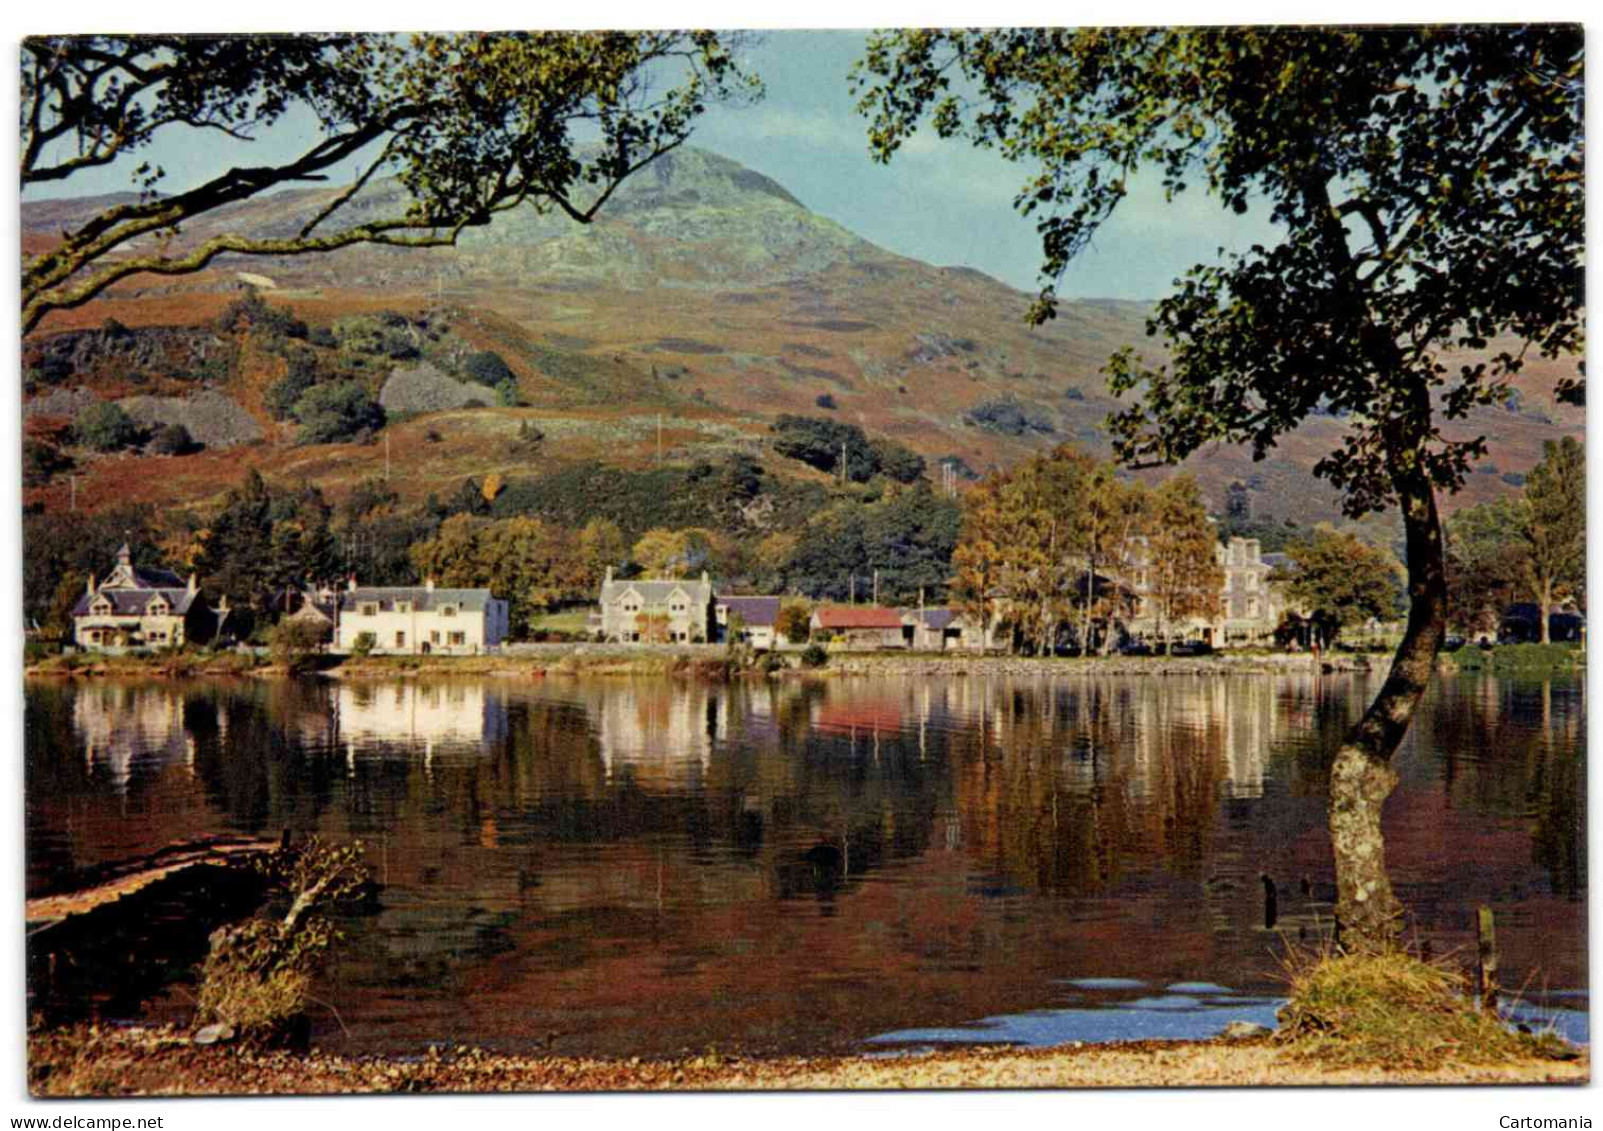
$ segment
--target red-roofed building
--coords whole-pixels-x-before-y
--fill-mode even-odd
[[[910,646],[911,626],[904,626],[902,615],[897,610],[883,607],[850,605],[821,607],[814,612],[811,622],[812,632],[828,634],[836,645],[855,650],[901,649]]]

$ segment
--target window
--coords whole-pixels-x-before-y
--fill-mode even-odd
[[[456,606],[447,604],[441,607],[440,614],[443,617],[454,617],[457,612]]]
[[[465,632],[453,632],[449,634],[449,642],[451,646],[462,646],[466,644],[465,636]]]
[[[411,610],[411,603],[404,601],[397,601],[395,604],[395,611],[399,613],[409,613]]]
[[[404,631],[397,631],[395,635],[395,646],[399,648],[405,646],[406,642],[406,635]]]
[[[433,644],[439,644],[441,640],[441,633],[437,630],[430,630],[430,642]]]
[[[95,603],[92,608],[92,612],[97,615],[109,615],[112,610],[109,602],[103,600]]]
[[[1249,598],[1247,602],[1247,616],[1251,618],[1259,616],[1259,601],[1255,598]]]
[[[1249,572],[1246,578],[1246,587],[1249,592],[1257,591],[1259,582],[1258,575],[1254,572]]]
[[[376,616],[378,612],[378,604],[370,602],[361,604],[359,610],[359,614],[363,616]]]

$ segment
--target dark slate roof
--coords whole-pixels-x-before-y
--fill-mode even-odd
[[[451,604],[466,612],[483,612],[494,597],[489,589],[441,588],[428,589],[424,586],[412,587],[360,587],[339,592],[339,607],[341,611],[354,610],[361,603],[379,603],[381,611],[393,611],[395,602],[410,602],[416,611],[431,611],[443,605]]]
[[[143,616],[152,599],[159,595],[165,599],[176,615],[185,615],[198,595],[189,593],[187,587],[167,588],[149,589],[103,589],[95,597],[87,593],[81,595],[74,607],[72,616],[90,616],[90,609],[97,597],[102,596],[112,603],[113,615],[124,616]]]
[[[700,579],[668,579],[664,580],[630,579],[605,582],[602,587],[601,604],[612,604],[632,589],[649,605],[665,604],[676,590],[681,590],[693,600],[706,601],[712,598],[711,582]]]
[[[1288,554],[1280,552],[1262,553],[1261,558],[1262,563],[1276,569],[1288,571],[1293,569],[1294,565]]]
[[[748,627],[771,627],[776,624],[782,599],[777,596],[720,596],[715,599],[717,604],[727,606],[731,613],[738,613]]]
[[[956,610],[942,607],[920,609],[913,608],[907,609],[904,613],[905,617],[916,624],[921,622],[924,627],[931,630],[943,631],[950,625],[957,615]]]
[[[140,587],[149,589],[168,588],[187,588],[187,582],[174,571],[156,568],[134,568],[135,583]]]

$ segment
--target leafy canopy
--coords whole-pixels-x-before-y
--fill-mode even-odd
[[[1214,440],[1250,444],[1258,458],[1316,409],[1351,416],[1344,443],[1314,469],[1345,491],[1345,506],[1354,516],[1396,500],[1400,475],[1411,499],[1428,487],[1455,491],[1484,439],[1444,437],[1433,416],[1460,419],[1473,407],[1501,402],[1529,347],[1548,357],[1580,353],[1583,232],[1583,38],[1577,26],[1445,26],[1441,27],[895,31],[874,36],[853,77],[875,155],[887,161],[927,117],[942,137],[963,137],[1034,169],[1014,200],[1018,211],[1036,219],[1043,246],[1043,286],[1029,316],[1038,323],[1055,315],[1057,281],[1125,196],[1138,168],[1154,168],[1171,199],[1198,183],[1235,214],[1265,208],[1281,239],[1190,270],[1148,323],[1170,343],[1168,363],[1149,365],[1125,351],[1108,368],[1116,392],[1141,391],[1143,400],[1113,420],[1119,455],[1130,462],[1174,462]],[[1501,335],[1516,343],[1485,361],[1448,369],[1436,357],[1447,346],[1482,353]],[[1579,400],[1582,383],[1565,377],[1559,395]]]

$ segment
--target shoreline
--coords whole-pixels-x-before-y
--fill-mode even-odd
[[[372,679],[426,676],[475,676],[505,678],[648,676],[722,681],[740,679],[828,679],[861,676],[909,677],[991,675],[1051,677],[1120,676],[1206,676],[1363,673],[1385,676],[1393,659],[1389,652],[1286,653],[1261,650],[1225,651],[1197,657],[1136,656],[1046,657],[896,651],[832,653],[824,667],[802,667],[797,649],[777,653],[785,665],[770,673],[759,667],[737,667],[723,645],[616,645],[568,643],[514,645],[502,653],[474,656],[320,656],[312,667],[298,672],[251,653],[101,656],[82,653],[25,666],[24,677],[41,679],[234,677],[262,679]],[[1437,669],[1444,674],[1554,675],[1584,671],[1585,652],[1561,646],[1517,645],[1505,653],[1441,653]]]
[[[734,1058],[711,1054],[659,1060],[615,1059],[494,1053],[460,1046],[416,1056],[344,1056],[324,1053],[194,1045],[188,1036],[169,1028],[102,1029],[83,1026],[28,1035],[28,1087],[34,1097],[173,1095],[236,1095],[527,1092],[896,1090],[900,1089],[1178,1087],[1590,1083],[1589,1050],[1579,1050],[1575,1060],[1530,1059],[1484,1063],[1462,1058],[1428,1069],[1384,1064],[1337,1066],[1317,1061],[1297,1045],[1262,1036],[1243,1040],[1147,1041],[1031,1048],[961,1047],[890,1057],[857,1056]]]

